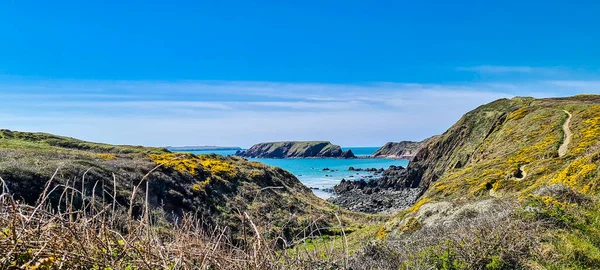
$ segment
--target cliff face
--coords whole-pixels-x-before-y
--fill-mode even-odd
[[[354,156],[350,150],[343,152],[340,146],[331,144],[330,142],[322,141],[310,141],[306,142],[294,141],[288,142],[273,142],[256,144],[247,150],[243,151],[239,151],[236,155],[244,157],[255,158],[306,158],[313,157],[336,158],[353,158]]]
[[[372,155],[375,157],[384,157],[402,159],[412,159],[420,148],[422,144],[421,142],[402,141],[400,142],[389,142],[379,149]]]
[[[18,132],[2,130],[0,134],[0,176],[6,184],[3,188],[8,190],[16,199],[34,205],[45,189],[52,190],[47,199],[54,206],[66,205],[65,197],[73,201],[75,206],[89,204],[94,198],[97,203],[116,204],[121,211],[129,209],[132,190],[142,182],[131,207],[135,216],[142,213],[147,192],[149,206],[179,218],[184,213],[195,213],[208,225],[229,226],[234,234],[241,229],[240,213],[247,211],[258,225],[276,229],[272,224],[294,224],[284,229],[288,237],[308,225],[306,217],[313,214],[325,216],[324,225],[336,217],[317,209],[329,209],[329,205],[319,199],[292,174],[282,169],[255,162],[250,162],[238,157],[225,157],[217,155],[195,155],[183,153],[172,153],[164,149],[100,144],[47,134]],[[65,186],[83,191],[84,197]],[[115,200],[106,196],[116,194]],[[148,191],[143,180],[148,182]]]
[[[404,171],[375,180],[364,188],[359,185],[348,185],[364,190],[393,190],[418,189],[426,197],[433,198],[448,197],[475,198],[491,194],[514,193],[528,194],[534,189],[550,184],[562,184],[587,192],[597,192],[600,163],[600,95],[584,95],[567,98],[536,99],[526,98],[501,99],[479,107],[463,116],[460,120],[441,135],[428,140],[416,154]],[[559,155],[559,148],[567,150],[563,157]],[[569,127],[566,131],[564,125]],[[563,145],[567,141],[568,145]]]
[[[426,196],[440,196],[445,197],[460,193],[475,197],[489,194],[508,193],[516,193],[528,194],[534,189],[550,184],[563,184],[578,190],[594,193],[597,189],[600,147],[600,95],[581,95],[568,98],[551,98],[547,99],[517,98],[501,100],[483,106],[467,114],[437,140],[431,142],[419,152],[408,169],[407,182],[427,189]],[[559,155],[559,148],[566,149],[564,155]]]
[[[480,147],[484,141],[504,124],[509,114],[531,102],[533,99],[502,99],[482,106],[466,114],[443,134],[435,138],[428,141],[413,158],[407,169],[406,179],[403,184],[406,186],[427,188],[429,184],[437,180],[447,171],[457,168],[461,168],[467,165],[476,153],[476,149]]]

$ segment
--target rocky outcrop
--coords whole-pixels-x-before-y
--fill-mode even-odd
[[[373,154],[373,157],[381,157],[401,159],[412,159],[420,148],[423,142],[404,141],[399,142],[389,142],[379,149]]]
[[[405,175],[406,169],[401,166],[395,166],[391,165],[387,170],[372,168],[364,170],[351,167],[348,169],[351,171],[365,171],[377,173],[382,173],[380,177],[371,181],[359,180],[352,181],[342,180],[340,184],[339,184],[334,187],[334,191],[339,195],[351,190],[356,189],[368,194],[376,192],[380,190],[387,189],[394,189],[396,186],[396,179],[400,178]]]
[[[256,144],[247,150],[237,152],[235,155],[250,158],[309,158],[313,157],[332,158],[354,158],[354,155],[351,150],[343,152],[341,147],[326,141],[290,141],[286,142],[272,142]]]
[[[396,190],[386,189],[371,193],[366,193],[358,189],[353,189],[341,194],[330,198],[329,201],[346,209],[357,212],[369,213],[373,214],[377,213],[382,214],[391,214],[409,207],[414,204],[421,194],[421,189],[408,189]]]
[[[373,180],[342,180],[340,184],[334,186],[334,194],[336,195],[328,200],[333,203],[349,210],[368,213],[391,213],[405,208],[411,206],[422,193],[423,188],[397,188],[397,179],[401,179],[405,175],[406,169],[401,166],[390,166],[387,170],[383,171],[381,177]],[[366,171],[379,172],[381,171],[374,168],[365,170]],[[363,169],[356,169],[352,167],[348,170],[359,171]]]
[[[456,123],[442,135],[432,137],[423,141],[421,146],[405,170],[401,172],[397,170],[387,170],[383,174],[388,176],[381,179],[380,187],[397,190],[408,188],[418,188],[424,192],[430,185],[441,177],[447,170],[462,168],[471,162],[475,150],[480,147],[485,139],[502,125],[509,114],[523,106],[524,99],[501,99],[482,106],[466,114]]]
[[[349,150],[344,151],[340,156],[340,158],[355,158],[355,156],[352,151],[352,150],[349,149]]]
[[[472,161],[475,150],[479,148],[487,137],[498,129],[506,120],[509,114],[522,107],[525,101],[530,99],[502,99],[482,106],[466,114],[455,124],[442,135],[432,137],[424,141],[412,159],[406,169],[391,168],[385,171],[382,177],[364,184],[359,182],[353,183],[341,183],[337,188],[340,192],[341,197],[355,196],[360,191],[373,197],[379,197],[379,195],[372,195],[389,190],[399,191],[406,190],[412,190],[420,196],[425,193],[431,184],[439,179],[449,170],[462,168]],[[345,200],[348,209],[354,207],[347,202],[361,203],[353,200]],[[406,199],[400,197],[396,200],[403,200],[412,201],[412,196]]]
[[[485,105],[484,105],[466,114],[456,123],[442,135],[434,137],[425,144],[412,159],[408,167],[404,179],[399,179],[398,185],[409,187],[420,187],[426,189],[433,182],[439,179],[447,171],[453,169],[459,169],[465,166],[471,162],[475,150],[480,147],[486,138],[496,131],[506,120],[509,114],[523,106],[522,100],[516,99],[501,99]]]

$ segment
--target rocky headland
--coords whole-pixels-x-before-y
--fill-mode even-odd
[[[416,153],[421,146],[421,142],[405,141],[399,142],[389,142],[376,151],[372,156],[375,157],[393,158],[400,159],[411,159]]]
[[[419,142],[409,141],[389,142],[376,151],[371,157],[382,158],[403,159],[410,160],[417,154],[419,150],[429,142],[437,137],[434,136]]]
[[[355,158],[355,157],[351,150],[343,151],[339,145],[335,145],[327,141],[286,141],[284,142],[270,142],[257,144],[246,150],[237,152],[235,155],[248,158]]]

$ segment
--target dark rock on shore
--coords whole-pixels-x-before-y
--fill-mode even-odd
[[[334,190],[331,188],[323,188],[321,191],[329,193],[334,193]]]
[[[413,205],[421,194],[421,189],[415,188],[414,189],[408,188],[409,189],[395,190],[390,189],[382,190],[367,190],[366,192],[356,189],[351,190],[341,195],[337,195],[327,200],[334,204],[335,204],[352,211],[375,214],[376,213],[383,213],[387,214],[396,212],[400,210],[405,209]]]
[[[369,168],[365,169],[359,168],[355,168],[351,166],[351,167],[348,168],[348,171],[358,171],[375,172],[382,172],[385,170],[382,168],[379,169],[375,168]]]
[[[353,158],[357,157],[353,154],[352,149],[351,151],[350,149],[346,151],[341,154],[340,158]]]
[[[349,210],[370,213],[387,213],[403,209],[413,204],[422,193],[424,189],[417,187],[416,188],[406,187],[402,181],[406,174],[406,169],[401,166],[390,166],[387,170],[371,168],[364,171],[381,172],[381,177],[376,179],[366,181],[365,179],[355,180],[343,180],[333,188],[336,196],[329,199],[329,201]],[[367,176],[364,178],[372,178],[375,176]]]

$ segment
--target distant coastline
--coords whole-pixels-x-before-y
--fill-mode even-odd
[[[212,151],[233,150],[242,150],[242,148],[240,147],[235,147],[215,146],[186,146],[176,147],[169,146],[165,147],[169,150],[178,151]]]

